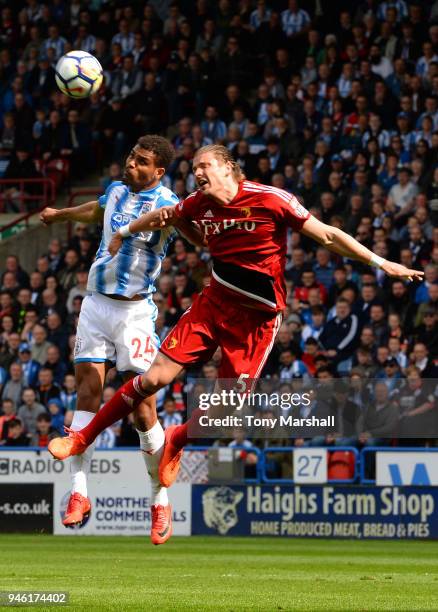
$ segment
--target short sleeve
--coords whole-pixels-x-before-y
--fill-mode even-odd
[[[310,213],[299,201],[295,196],[288,194],[289,198],[277,197],[277,204],[280,210],[280,213],[282,218],[286,224],[296,231],[301,231],[304,224],[310,217]]]
[[[178,218],[184,219],[190,221],[196,220],[197,200],[197,191],[190,194],[176,206],[175,213]]]
[[[98,202],[99,206],[103,209],[105,209],[107,202],[108,197],[113,187],[122,184],[120,181],[114,181],[106,188],[105,193],[98,198]]]
[[[169,192],[165,194],[167,195],[162,195],[157,203],[156,209],[161,208],[167,206],[175,206],[179,203],[179,199],[178,196],[169,190]]]

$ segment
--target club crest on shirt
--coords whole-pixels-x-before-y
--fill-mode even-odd
[[[140,214],[145,214],[145,213],[150,211],[152,207],[152,202],[150,201],[146,202],[142,206]]]
[[[168,349],[172,349],[176,347],[178,343],[178,341],[175,337],[171,337],[167,342],[167,347]]]
[[[250,207],[244,207],[240,209],[240,211],[243,215],[247,217],[247,218],[251,216],[251,211]]]

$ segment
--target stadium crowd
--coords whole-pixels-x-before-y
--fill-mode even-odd
[[[415,417],[436,427],[436,396],[422,389],[424,379],[438,376],[438,1],[372,1],[351,2],[258,0],[136,3],[26,0],[1,9],[0,40],[1,105],[0,174],[4,178],[35,177],[57,161],[67,162],[74,179],[109,166],[101,187],[120,177],[123,156],[143,133],[163,133],[171,138],[177,154],[164,182],[182,198],[195,188],[190,162],[200,145],[224,142],[249,178],[296,194],[315,216],[350,233],[377,254],[425,271],[425,281],[415,285],[389,279],[379,271],[335,256],[298,234],[290,233],[287,260],[288,308],[263,376],[280,382],[284,392],[293,379],[382,378],[373,424],[362,422],[362,430],[336,432],[344,439],[355,436],[358,446],[372,439],[386,439],[389,430],[377,427],[378,411],[390,423]],[[1,444],[44,446],[71,421],[75,403],[72,351],[76,323],[86,288],[88,269],[98,245],[98,230],[78,224],[68,245],[53,239],[30,274],[21,269],[19,259],[11,254],[1,277],[0,320]],[[193,249],[178,237],[165,258],[154,299],[158,307],[157,332],[161,340],[209,278],[208,253]],[[105,83],[101,90],[86,101],[72,101],[55,89],[54,66],[61,55],[73,48],[94,53],[104,67]],[[157,399],[163,425],[178,424],[185,416],[185,379],[179,379]],[[130,419],[101,434],[100,445],[138,445],[138,439]],[[196,373],[214,380],[219,355]],[[394,400],[393,391],[403,377],[409,381],[403,402]],[[108,399],[119,381],[115,372],[110,371],[104,397]],[[342,388],[333,400],[338,408],[352,399]]]

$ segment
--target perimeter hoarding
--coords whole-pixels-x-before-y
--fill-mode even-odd
[[[396,539],[417,538],[421,539],[438,538],[438,490],[433,488],[399,487],[337,486],[278,486],[262,485],[240,486],[216,486],[194,485],[192,489],[192,534],[249,535],[264,535],[286,537],[314,537],[367,539],[392,538]]]
[[[63,527],[61,520],[68,501],[71,484],[69,470],[69,462],[54,461],[48,451],[20,451],[0,450],[0,498],[3,504],[12,502],[16,497],[16,491],[22,489],[29,498],[30,489],[45,495],[44,499],[49,499],[50,491],[50,514],[43,517],[45,530],[61,535],[150,535],[150,521],[151,490],[144,462],[139,451],[97,451],[92,461],[89,479],[89,495],[92,505],[92,512],[87,522],[79,529],[72,530]],[[169,493],[170,501],[173,507],[173,527],[175,535],[190,535],[191,523],[191,485],[187,483],[175,484]],[[0,521],[0,531],[25,531],[30,517],[21,511],[15,515],[14,520]],[[26,499],[14,502],[31,504]],[[16,508],[28,508],[17,504]],[[35,498],[35,503],[42,500]]]

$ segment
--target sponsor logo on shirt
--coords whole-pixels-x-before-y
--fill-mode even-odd
[[[122,226],[127,224],[131,222],[132,218],[130,215],[127,215],[120,212],[116,212],[112,214],[111,219],[111,230],[115,233]]]
[[[203,232],[205,236],[209,236],[221,234],[225,231],[232,229],[245,230],[243,231],[251,232],[256,229],[256,223],[253,221],[242,221],[234,219],[225,219],[217,222],[204,219],[201,219],[197,224]]]

